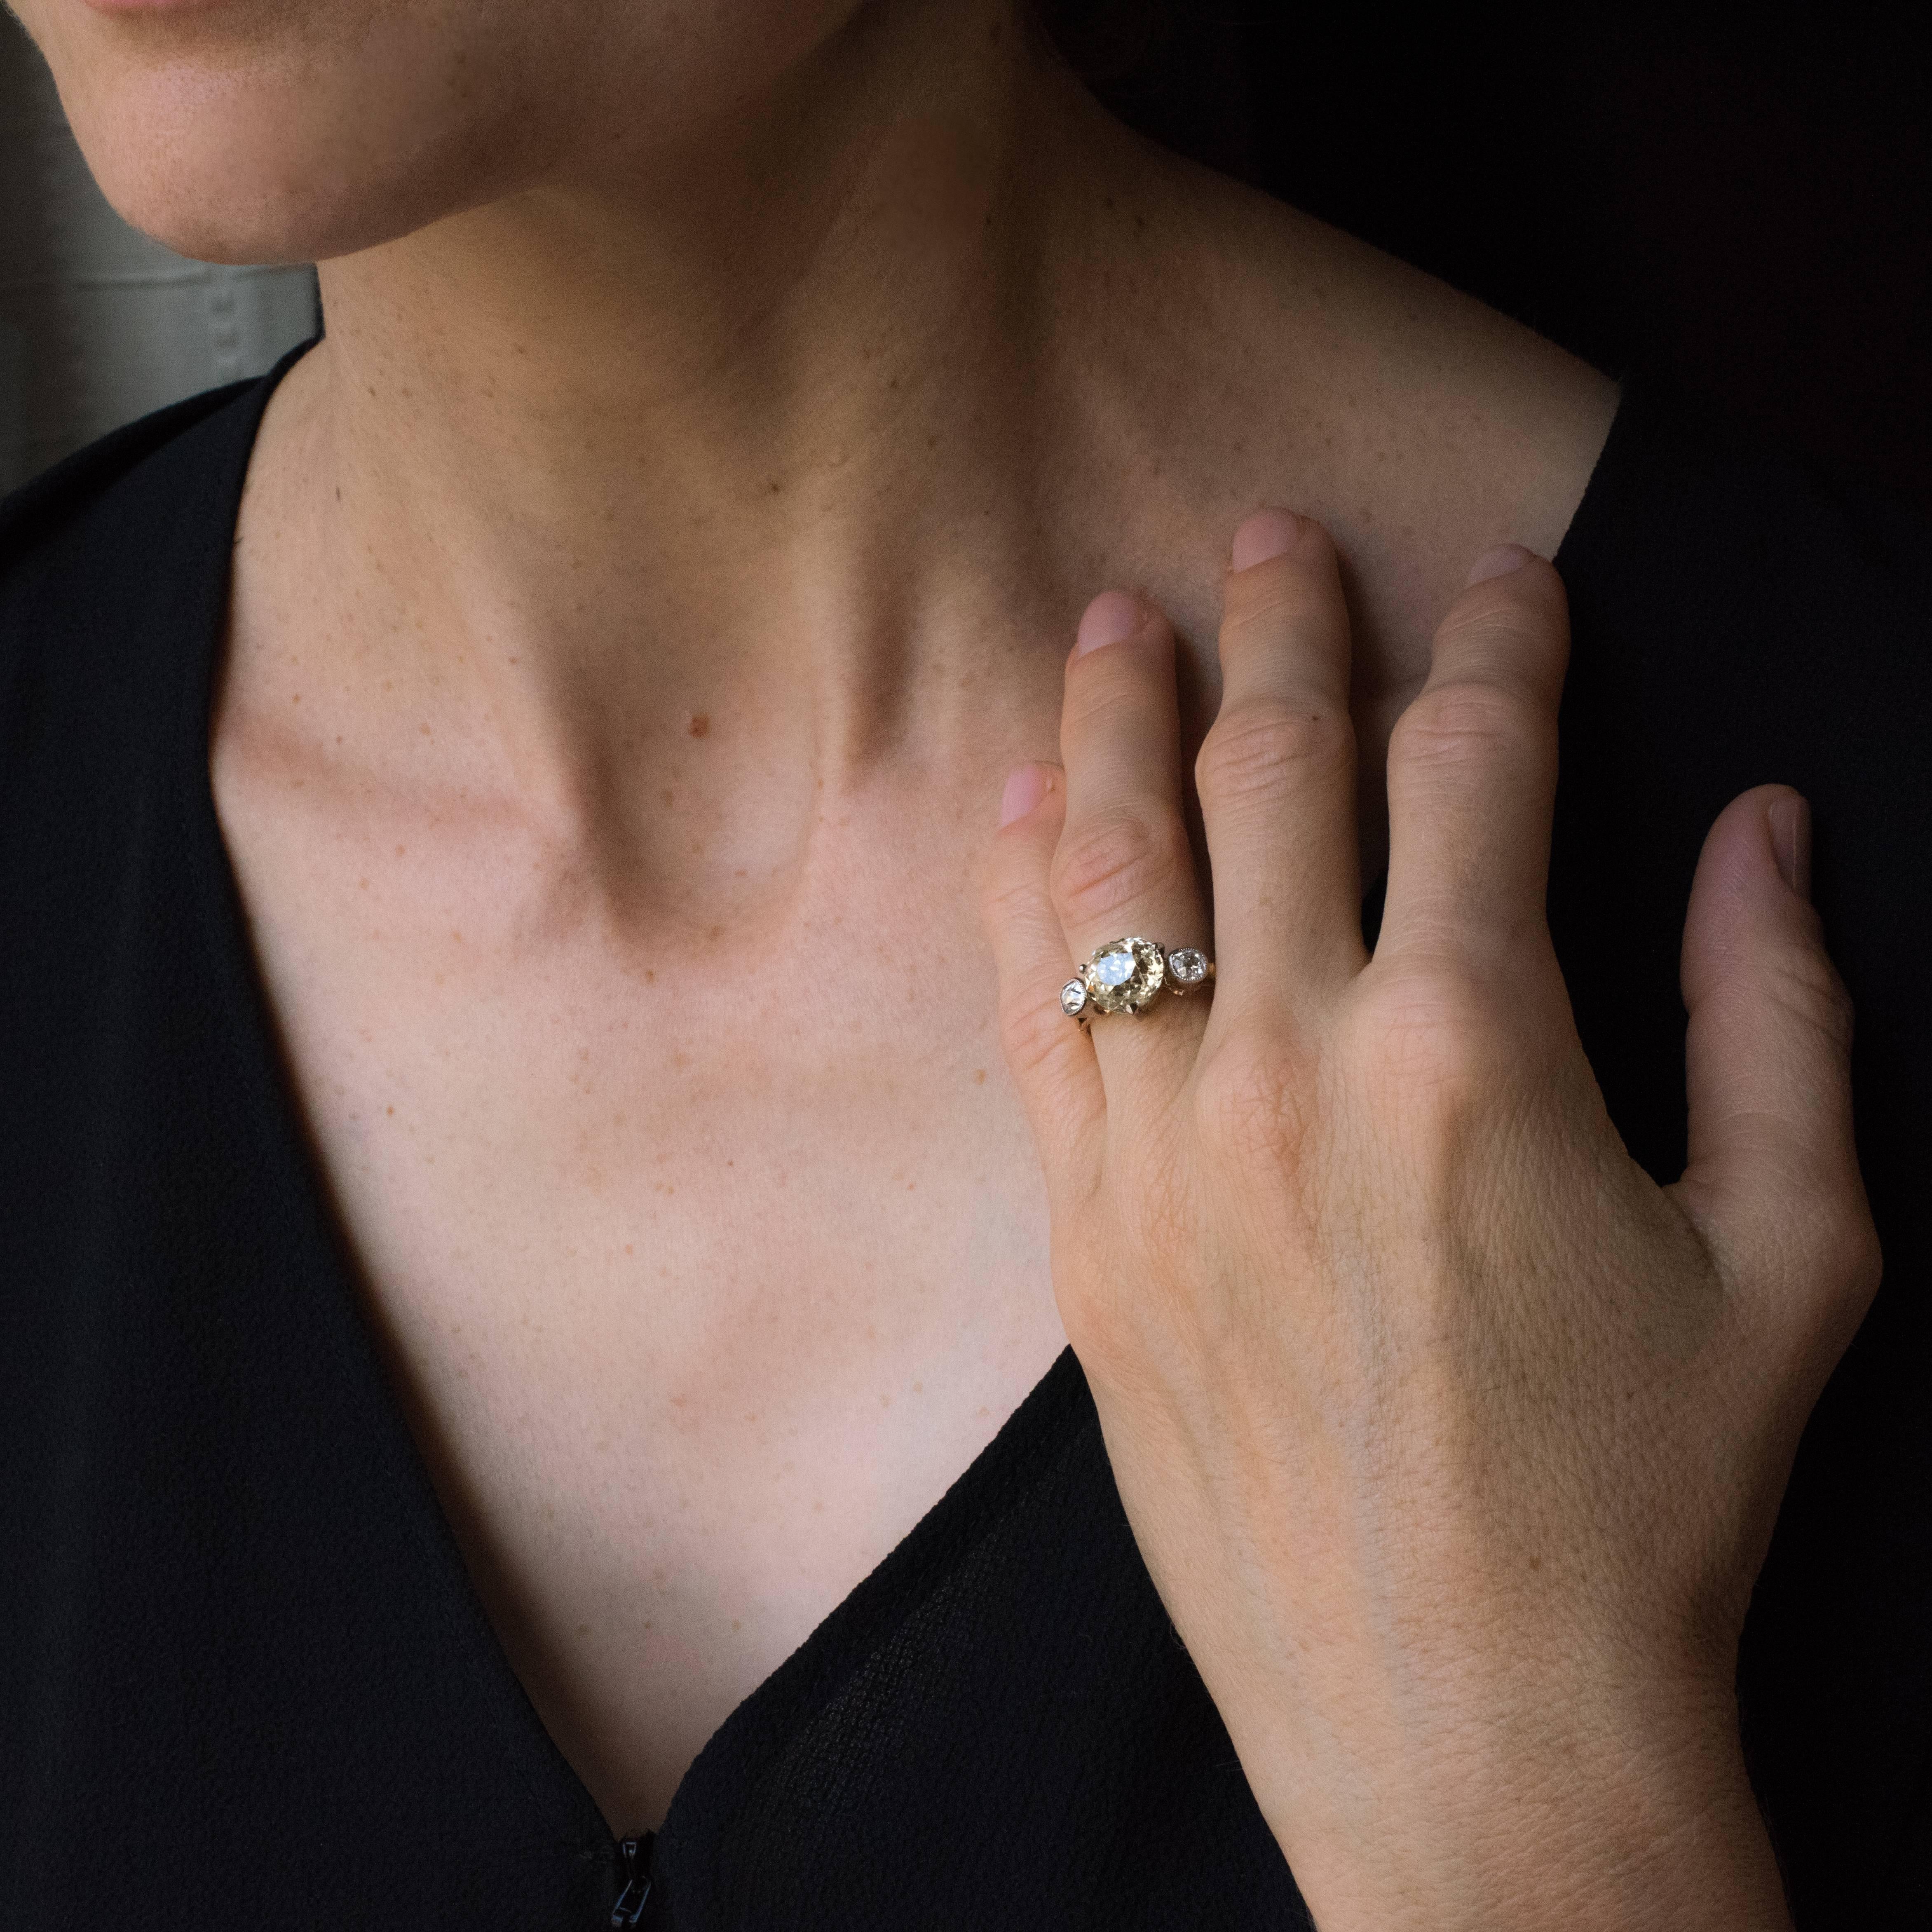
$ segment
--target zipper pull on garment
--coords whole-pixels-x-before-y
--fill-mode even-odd
[[[627,1881],[611,1912],[610,1924],[616,1927],[634,1927],[638,1924],[652,1888],[648,1868],[653,1834],[646,1833],[641,1840],[634,1836],[622,1840],[619,1848]]]

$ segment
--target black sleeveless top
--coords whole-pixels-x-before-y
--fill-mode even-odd
[[[568,1929],[630,1922],[699,1932],[1298,1928],[1309,1922],[1215,1711],[1153,1591],[1122,1514],[1081,1370],[1067,1354],[903,1544],[722,1726],[682,1784],[657,1840],[621,1846],[538,1719],[487,1621],[376,1355],[285,1072],[212,804],[207,733],[240,485],[272,376],[188,402],[107,439],[16,494],[0,513],[0,1926]],[[1921,521],[1742,446],[1642,377],[1633,382],[1558,561],[1574,603],[1550,915],[1585,1042],[1630,1150],[1660,1180],[1680,1170],[1685,1134],[1677,952],[1691,870],[1710,821],[1738,790],[1776,778],[1814,801],[1817,900],[1858,1009],[1860,1144],[1888,1259],[1880,1300],[1810,1426],[1747,1630],[1740,1684],[1750,1757],[1804,1929],[1932,1924],[1932,1036],[1924,970],[1932,919],[1932,542]]]

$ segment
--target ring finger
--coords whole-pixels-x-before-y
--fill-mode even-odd
[[[1086,962],[1108,941],[1131,936],[1153,940],[1169,950],[1208,946],[1208,924],[1181,812],[1180,738],[1172,629],[1163,615],[1126,592],[1107,591],[1088,606],[1066,670],[1060,742],[1067,789],[1066,818],[1052,871],[1052,896],[1074,963]],[[1163,989],[1140,1015],[1096,1013],[1091,1030],[1108,1093],[1163,1101],[1179,1091],[1192,1066],[1204,1022],[1204,1000],[1174,1000]]]

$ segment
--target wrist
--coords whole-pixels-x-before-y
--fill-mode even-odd
[[[1322,1932],[1791,1932],[1775,1852],[1744,1768],[1734,1724],[1726,1734],[1613,1751],[1574,1747],[1516,1754],[1510,1762],[1486,1767],[1474,1750],[1421,1778],[1376,1785],[1377,1803],[1346,1818],[1339,1809],[1300,1804],[1288,1816],[1262,1803]]]

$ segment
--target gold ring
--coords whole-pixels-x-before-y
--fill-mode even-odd
[[[1105,942],[1064,986],[1060,997],[1063,1012],[1084,1028],[1094,1013],[1124,1012],[1138,1016],[1151,1006],[1163,991],[1179,997],[1211,984],[1216,970],[1213,962],[1199,949],[1188,946],[1168,952],[1159,942],[1132,935]]]

